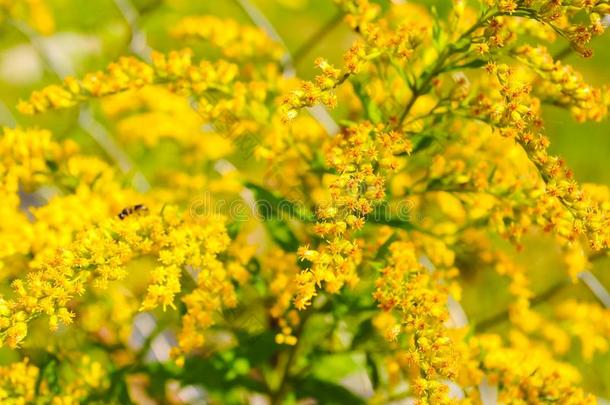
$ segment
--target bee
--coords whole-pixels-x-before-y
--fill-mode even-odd
[[[148,209],[145,205],[141,204],[138,204],[133,206],[124,208],[118,215],[118,218],[121,220],[125,219],[128,216],[134,213],[148,211]]]

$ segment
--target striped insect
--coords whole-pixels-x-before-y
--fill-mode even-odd
[[[141,204],[138,204],[133,206],[124,208],[118,215],[119,220],[124,220],[126,217],[135,213],[148,211],[148,209],[145,205]]]

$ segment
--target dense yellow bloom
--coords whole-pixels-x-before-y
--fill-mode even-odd
[[[610,10],[606,0],[552,2],[501,0],[472,3],[456,0],[448,8],[403,1],[335,0],[337,14],[294,54],[294,61],[267,21],[249,2],[237,2],[259,27],[212,15],[184,16],[189,2],[171,1],[150,12],[162,22],[169,7],[175,24],[160,37],[147,35],[153,24],[136,17],[143,5],[116,2],[130,32],[130,52],[103,70],[43,87],[18,104],[20,113],[34,115],[100,100],[93,108],[74,111],[78,120],[53,136],[45,129],[4,128],[0,140],[0,272],[0,347],[16,360],[0,369],[0,402],[73,404],[98,401],[184,403],[205,392],[204,402],[235,403],[261,398],[271,404],[308,401],[385,404],[409,398],[420,404],[480,404],[487,388],[498,394],[498,402],[510,404],[593,404],[600,388],[583,379],[585,366],[609,351],[608,309],[580,298],[566,298],[610,249],[610,193],[605,186],[579,185],[564,159],[551,153],[543,118],[549,105],[581,122],[608,119],[609,87],[589,85],[579,70],[549,52],[563,41],[582,56],[591,56],[590,40],[604,31],[602,20]],[[341,21],[350,29],[342,61],[329,54],[314,60],[319,74],[309,80],[293,77],[302,60]],[[53,27],[44,1],[0,2],[1,16],[49,33]],[[52,55],[37,45],[37,56],[54,70]],[[152,45],[182,51],[152,52],[149,63],[145,51]],[[69,114],[44,118],[68,121]]]
[[[11,363],[10,365],[0,367],[0,399],[3,403],[15,405],[28,403],[34,400],[36,396],[35,388],[37,379],[39,374],[39,369],[29,363],[27,358],[20,362]]]
[[[345,284],[353,286],[359,279],[355,271],[360,261],[360,248],[357,241],[351,240],[350,235],[364,226],[366,216],[372,213],[374,207],[382,202],[385,196],[385,180],[382,174],[396,170],[400,164],[397,155],[409,153],[411,149],[410,141],[400,140],[396,132],[385,133],[367,121],[356,127],[347,128],[329,144],[327,154],[328,165],[335,170],[337,174],[330,184],[330,201],[322,204],[316,213],[318,220],[313,231],[328,242],[317,251],[304,246],[298,252],[301,259],[312,263],[311,269],[304,272],[299,276],[300,291],[297,300],[297,306],[302,308],[308,305],[315,292],[313,286],[323,284],[326,291],[335,293]]]
[[[610,90],[606,88],[600,89],[594,88],[584,82],[580,74],[568,65],[564,65],[560,62],[555,62],[545,48],[535,48],[526,45],[516,48],[513,54],[537,71],[544,79],[542,89],[535,89],[541,93],[543,101],[569,108],[578,121],[593,120],[599,121],[607,116],[610,103]]]
[[[109,65],[106,71],[86,75],[81,81],[68,76],[61,85],[51,85],[40,91],[34,92],[28,101],[21,102],[19,106],[20,111],[28,114],[44,112],[49,109],[66,108],[94,97],[101,97],[158,83],[169,83],[182,91],[190,91],[199,94],[208,89],[226,91],[224,85],[233,80],[237,72],[236,66],[226,62],[211,63],[206,61],[194,65],[192,61],[192,53],[189,49],[178,52],[171,52],[167,56],[159,53],[154,53],[152,66],[133,57],[124,57]]]
[[[498,336],[490,335],[485,335],[473,340],[472,344],[478,348],[483,366],[489,371],[488,377],[491,384],[502,384],[502,389],[498,398],[499,401],[511,403],[543,404],[552,401],[564,404],[596,404],[596,399],[591,395],[586,394],[580,389],[574,388],[573,383],[579,380],[578,373],[571,367],[565,364],[554,361],[550,355],[542,349],[536,349],[520,347],[503,347]]]
[[[208,16],[188,17],[177,22],[170,34],[181,39],[189,38],[202,39],[208,41],[220,50],[226,58],[246,61],[261,58],[268,58],[274,61],[280,61],[284,52],[280,45],[272,41],[262,29],[257,27],[239,25],[234,19],[222,19],[209,15]]]
[[[123,221],[115,218],[104,221],[92,228],[82,231],[69,246],[59,249],[27,276],[27,284],[20,280],[14,281],[12,285],[16,295],[15,299],[7,300],[4,305],[9,309],[2,316],[2,329],[6,344],[14,348],[27,335],[27,322],[40,315],[48,315],[51,329],[56,329],[59,323],[70,324],[75,314],[67,307],[75,297],[84,293],[90,283],[104,287],[109,281],[123,279],[126,275],[125,265],[135,257],[154,254],[163,266],[156,269],[153,273],[147,296],[142,304],[144,308],[151,308],[160,304],[164,306],[173,305],[174,295],[180,290],[176,273],[183,266],[205,269],[218,269],[221,264],[214,259],[228,244],[222,220],[214,218],[194,220],[187,215],[180,215],[172,208],[166,207],[163,212],[140,216]]]
[[[395,311],[400,319],[399,325],[392,326],[385,336],[394,342],[401,331],[410,334],[408,352],[404,355],[408,368],[415,368],[417,377],[412,379],[414,393],[420,398],[422,404],[434,404],[449,403],[447,386],[441,383],[442,379],[456,379],[455,355],[444,325],[448,318],[448,314],[446,306],[447,294],[432,274],[428,273],[418,261],[413,245],[397,241],[390,246],[391,255],[388,267],[384,268],[376,283],[375,299],[383,311]]]
[[[148,86],[134,92],[126,92],[104,99],[102,106],[107,116],[116,122],[116,130],[121,140],[128,144],[142,143],[151,148],[156,147],[166,141],[173,141],[183,148],[187,162],[192,163],[205,159],[216,159],[227,156],[232,150],[231,141],[219,134],[202,131],[205,121],[189,104],[184,98],[160,86]],[[178,127],[174,122],[181,122]],[[209,147],[214,144],[214,148]]]
[[[597,352],[604,353],[608,351],[610,333],[608,319],[610,315],[610,311],[593,303],[579,302],[575,300],[568,300],[558,305],[556,309],[557,315],[559,319],[567,323],[567,328],[569,332],[580,340],[581,347],[583,358],[590,361]]]
[[[83,355],[76,362],[74,371],[78,373],[78,377],[61,385],[57,383],[63,378],[58,375],[49,375],[35,366],[30,364],[30,360],[26,358],[19,362],[15,362],[8,365],[0,367],[0,399],[7,404],[24,404],[39,401],[56,404],[77,404],[87,400],[89,395],[98,390],[108,386],[108,382],[106,372],[100,362],[93,360],[87,355]]]
[[[518,79],[516,71],[506,65],[499,65],[491,69],[497,77],[500,91],[493,99],[482,95],[476,99],[473,111],[477,116],[490,121],[492,125],[499,127],[498,131],[501,135],[514,140],[520,145],[538,169],[541,177],[546,184],[545,194],[537,197],[538,211],[544,218],[544,225],[568,240],[574,240],[580,235],[586,235],[593,250],[607,248],[609,240],[605,225],[608,221],[608,215],[605,209],[591,199],[573,179],[573,173],[566,168],[563,159],[548,154],[549,140],[542,131],[542,121],[539,115],[540,101],[530,95],[532,89],[531,85]]]

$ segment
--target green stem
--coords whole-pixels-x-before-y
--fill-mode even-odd
[[[556,283],[535,297],[530,302],[530,307],[533,308],[541,304],[546,302],[555,296],[570,284],[569,280],[565,279]],[[509,310],[507,309],[474,325],[474,330],[478,333],[484,332],[499,324],[509,321]]]
[[[565,47],[553,56],[553,60],[558,61],[559,61],[566,58],[568,56],[573,52],[573,48],[569,45]]]
[[[452,56],[458,52],[455,48],[447,45],[439,55],[434,65],[428,74],[423,74],[419,85],[415,85],[412,89],[413,93],[411,98],[403,110],[398,121],[397,127],[401,126],[419,97],[427,93],[430,86],[434,78],[444,71],[446,61]],[[489,15],[485,12],[476,23],[472,25],[469,29],[460,35],[460,37],[453,43],[458,43],[466,38],[483,25],[486,21],[495,16],[499,13],[493,13]]]
[[[413,93],[409,101],[403,110],[400,117],[398,122],[398,126],[401,126],[408,115],[411,109],[421,94],[419,93],[419,89],[420,88],[417,87],[413,88]]]
[[[290,375],[290,371],[295,360],[296,360],[297,354],[301,345],[302,339],[306,324],[312,312],[311,306],[303,315],[300,323],[295,331],[295,336],[297,339],[297,343],[293,346],[291,348],[288,354],[288,358],[285,365],[280,372],[280,381],[278,387],[270,393],[270,405],[277,405],[281,404],[287,392]]]
[[[569,279],[562,279],[554,284],[546,290],[533,298],[530,302],[530,307],[533,308],[548,301],[569,286],[573,284]],[[509,310],[507,309],[474,325],[474,330],[478,333],[486,331],[496,325],[505,322],[509,320]],[[588,256],[588,260],[591,262],[607,257],[607,251],[603,250],[592,253]]]

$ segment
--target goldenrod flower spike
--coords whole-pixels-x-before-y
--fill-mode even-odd
[[[110,95],[130,90],[139,89],[150,84],[166,84],[177,90],[200,94],[211,88],[218,90],[225,90],[225,85],[234,80],[237,73],[237,67],[227,62],[212,63],[205,61],[195,65],[192,61],[192,51],[187,49],[180,51],[174,51],[166,55],[156,52],[152,56],[152,64],[148,64],[133,57],[122,57],[115,63],[110,64],[105,71],[88,74],[81,80],[70,77],[64,79],[63,85],[52,85],[33,93],[27,101],[20,101],[18,108],[22,113],[29,114],[41,113],[53,109],[67,108],[91,99]]]

